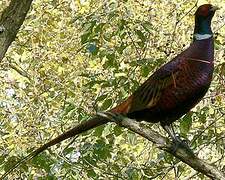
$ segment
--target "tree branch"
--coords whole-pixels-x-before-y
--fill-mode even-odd
[[[32,1],[33,0],[11,0],[10,4],[9,5],[2,13],[0,20],[0,61],[2,60],[9,47],[13,41],[14,41],[19,30],[24,21],[28,11],[29,11]]]
[[[127,128],[132,131],[138,134],[152,142],[160,149],[165,151],[171,154],[182,161],[183,162],[187,164],[197,171],[202,173],[208,177],[212,179],[214,179],[225,180],[225,174],[212,165],[198,158],[192,151],[192,150],[185,146],[181,146],[177,147],[177,149],[174,153],[173,147],[173,143],[169,141],[169,139],[161,135],[157,132],[150,129],[141,125],[142,124],[132,119],[126,118],[128,117],[119,116],[119,119],[108,115],[109,114],[103,113],[98,113],[98,115],[105,117],[116,123],[120,126]]]

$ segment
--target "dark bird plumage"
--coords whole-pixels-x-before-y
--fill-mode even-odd
[[[171,124],[185,114],[199,102],[208,90],[212,79],[214,54],[214,42],[211,27],[211,21],[217,7],[207,4],[206,4],[199,7],[195,14],[195,19],[194,40],[190,46],[180,54],[163,66],[150,76],[148,80],[143,83],[126,101],[111,110],[114,113],[120,113],[127,116],[132,119],[141,120],[154,123],[160,122],[163,127],[175,141],[177,139],[171,127]]]
[[[155,72],[125,101],[107,112],[120,114],[139,121],[145,121],[155,123],[159,122],[174,140],[176,137],[171,129],[171,124],[182,116],[198,103],[208,90],[212,79],[213,71],[214,47],[214,42],[211,27],[211,20],[217,8],[209,4],[205,4],[198,8],[195,14],[195,18],[194,39],[190,46],[180,54]],[[23,161],[35,156],[49,147],[54,145],[66,139],[108,122],[108,119],[97,116],[78,125],[74,128],[57,137],[44,145],[26,157]],[[12,169],[18,166],[22,162],[18,162]]]
[[[213,70],[213,37],[203,40],[196,40],[191,44],[189,48],[184,51],[171,61],[160,68],[124,102],[118,106],[110,111],[116,113],[121,113],[131,118],[155,123],[159,122],[163,125],[169,125],[186,113],[201,100],[209,87],[212,78]]]

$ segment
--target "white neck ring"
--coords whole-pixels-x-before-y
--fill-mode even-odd
[[[197,40],[201,40],[208,39],[213,36],[211,35],[213,34],[194,34],[194,38]]]

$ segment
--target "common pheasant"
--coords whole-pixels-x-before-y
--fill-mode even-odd
[[[200,101],[207,91],[210,85],[212,78],[214,66],[213,67],[214,53],[214,44],[213,33],[211,29],[211,21],[215,12],[218,8],[209,4],[204,4],[198,8],[195,14],[195,24],[193,41],[189,47],[155,72],[130,96],[123,102],[114,108],[106,112],[118,114],[140,121],[145,121],[153,123],[159,122],[172,138],[175,142],[177,139],[172,128],[171,127],[172,123],[189,111]],[[37,155],[49,147],[54,145],[66,139],[106,123],[110,121],[106,118],[97,116],[93,118],[81,123],[72,129],[62,134],[40,147],[15,165],[11,170],[17,167],[22,162]]]

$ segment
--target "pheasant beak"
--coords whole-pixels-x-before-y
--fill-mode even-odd
[[[213,6],[210,8],[210,11],[216,12],[214,11],[221,9],[217,6]]]

